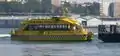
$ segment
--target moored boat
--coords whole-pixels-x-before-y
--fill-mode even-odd
[[[120,30],[119,32],[120,26],[114,25],[107,26],[105,25],[99,25],[98,30],[98,38],[104,42],[120,42]]]

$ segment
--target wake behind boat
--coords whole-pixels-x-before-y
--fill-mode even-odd
[[[11,34],[0,34],[0,38],[7,37],[11,37]]]

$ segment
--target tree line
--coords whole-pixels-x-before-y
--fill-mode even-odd
[[[53,13],[51,12],[52,10],[52,4],[49,4],[49,6],[46,4],[44,4],[44,5],[36,0],[28,0],[28,2],[24,4],[23,4],[19,2],[0,2],[0,13],[8,13],[12,12],[21,13],[30,13],[28,12],[35,13],[47,13],[45,12]],[[77,4],[77,3],[72,4],[68,2],[66,2],[59,8],[62,8],[62,6],[67,7],[71,13],[79,14],[84,15],[99,15],[100,14],[99,10],[100,12],[100,4],[96,2],[90,3],[88,2],[84,3],[84,5],[87,5],[85,6],[81,5],[83,4]],[[44,8],[47,7],[49,8]],[[88,5],[90,6],[86,6]]]
[[[70,8],[68,9],[72,12],[70,13],[80,14],[84,16],[85,15],[100,15],[100,3],[96,2],[90,3],[91,2],[86,2],[83,4],[76,4],[78,3],[70,4],[69,2],[63,5]]]

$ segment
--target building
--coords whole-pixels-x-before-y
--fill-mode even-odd
[[[109,16],[108,11],[110,10],[108,10],[110,3],[111,2],[106,2],[105,0],[101,0],[100,7],[100,16],[103,17],[108,17]]]
[[[55,7],[60,7],[61,5],[61,0],[51,0],[52,5],[57,6]]]
[[[116,0],[114,6],[114,16],[116,17],[120,17],[120,0]]]
[[[108,13],[110,17],[114,17],[114,3],[112,3],[114,2],[110,3],[108,10]]]
[[[61,4],[61,0],[42,0],[41,3],[42,12],[45,13],[56,13],[57,9],[58,11]]]
[[[60,13],[61,0],[51,0],[52,8],[52,13],[58,13],[56,14]]]
[[[118,18],[119,16],[120,18],[120,0],[116,0],[112,3],[111,3],[108,10],[110,10],[108,12],[109,16]]]

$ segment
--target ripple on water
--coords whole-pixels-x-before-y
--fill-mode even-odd
[[[96,36],[95,39],[91,42],[65,42],[67,43],[61,42],[63,43],[59,42],[56,43],[52,42],[29,42],[15,41],[11,41],[10,38],[6,37],[7,38],[0,38],[0,52],[1,56],[22,56],[27,55],[31,56],[29,55],[36,56],[120,56],[120,43],[105,43],[99,42],[99,41]],[[10,30],[8,29],[9,30],[1,29],[4,30],[7,32]]]

